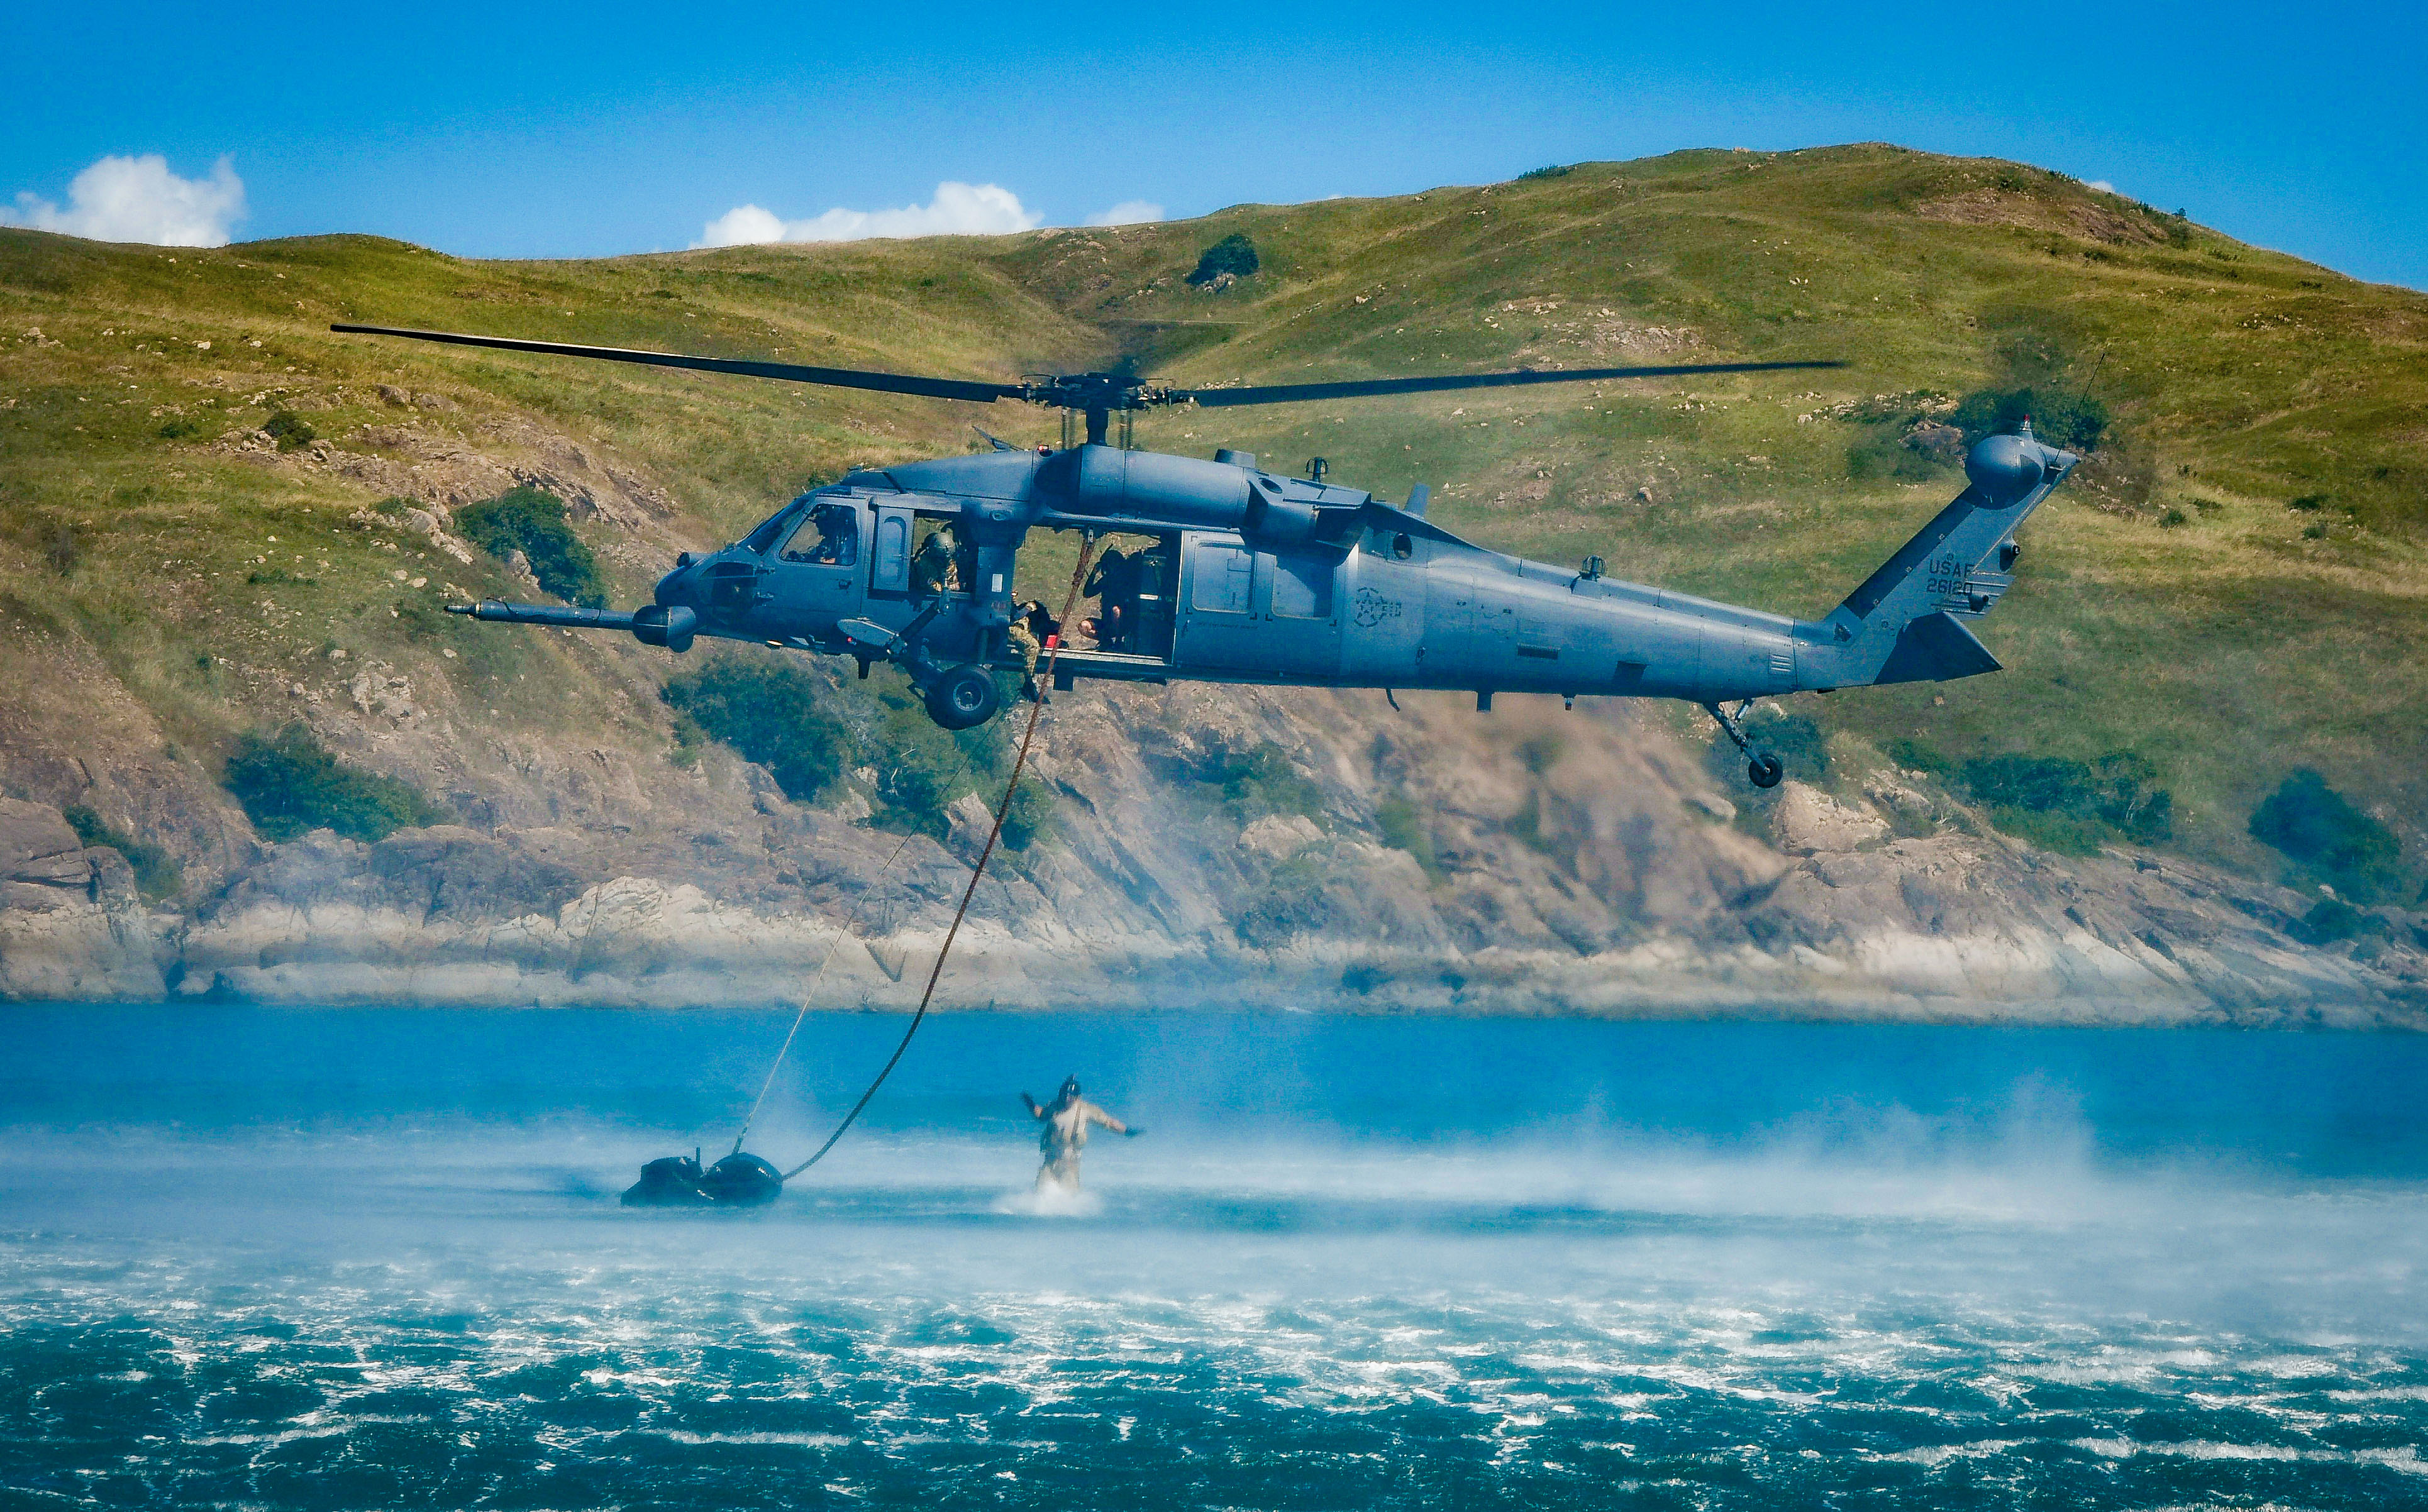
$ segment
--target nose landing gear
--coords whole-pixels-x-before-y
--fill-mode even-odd
[[[1748,699],[1739,705],[1733,715],[1723,710],[1716,702],[1702,706],[1737,747],[1748,756],[1748,779],[1755,787],[1765,789],[1777,787],[1784,777],[1783,766],[1777,755],[1767,750],[1758,750],[1749,743],[1739,722],[1751,706],[1752,700]]]

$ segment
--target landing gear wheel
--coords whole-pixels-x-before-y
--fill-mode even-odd
[[[966,663],[948,670],[933,681],[927,693],[927,708],[934,723],[948,730],[971,729],[991,720],[1000,708],[1000,692],[991,671],[975,663]]]
[[[1775,754],[1766,750],[1757,750],[1750,744],[1740,723],[1754,702],[1750,697],[1741,702],[1733,714],[1723,709],[1717,702],[1708,703],[1702,706],[1731,741],[1748,757],[1748,778],[1756,788],[1766,789],[1777,787],[1783,778],[1783,765]]]

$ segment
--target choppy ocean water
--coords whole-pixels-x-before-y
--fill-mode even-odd
[[[0,1505],[510,1508],[905,1504],[1222,1507],[2428,1506],[2428,1041],[2360,1036],[1163,1016],[952,1016],[930,1023],[865,1127],[772,1210],[745,1215],[624,1211],[614,1195],[649,1156],[723,1144],[784,1025],[773,1016],[203,1009],[1,1010]],[[899,1019],[813,1017],[803,1059],[750,1147],[790,1164],[880,1058]],[[1025,1196],[1036,1151],[1016,1097],[1072,1073],[1147,1135],[1091,1143],[1086,1203],[1041,1211]]]

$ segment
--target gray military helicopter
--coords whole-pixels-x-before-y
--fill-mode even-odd
[[[995,673],[1023,665],[1010,642],[1015,559],[1031,528],[1147,536],[1150,544],[1107,578],[1096,647],[1061,649],[1054,668],[1057,690],[1086,679],[1472,691],[1481,711],[1501,692],[1681,698],[1702,706],[1747,756],[1750,781],[1770,788],[1782,776],[1779,758],[1750,746],[1740,721],[1754,699],[1786,692],[1964,677],[2000,667],[1964,623],[1987,612],[2013,580],[2017,527],[2081,460],[2023,434],[1988,436],[1967,455],[1968,487],[1825,618],[1809,622],[1607,577],[1598,556],[1570,570],[1492,552],[1428,521],[1426,485],[1397,506],[1327,480],[1319,462],[1304,479],[1262,471],[1253,454],[1221,449],[1211,461],[1131,449],[1129,422],[1138,410],[1180,405],[1214,408],[1549,383],[1842,366],[1829,362],[1740,363],[1550,370],[1188,390],[1104,371],[997,383],[348,324],[331,330],[987,403],[1014,398],[1064,410],[1064,447],[993,451],[859,471],[797,497],[738,542],[707,555],[681,554],[646,608],[628,612],[492,601],[449,608],[484,621],[628,631],[645,643],[682,653],[701,635],[854,658],[862,677],[880,659],[904,670],[940,726],[968,729],[996,715],[1002,699]],[[1112,415],[1122,416],[1122,445],[1107,441]],[[949,574],[917,570],[948,554]],[[948,551],[927,543],[949,526]]]

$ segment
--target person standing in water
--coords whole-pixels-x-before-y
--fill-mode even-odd
[[[1044,1124],[1039,1142],[1042,1158],[1036,1184],[1041,1192],[1050,1187],[1075,1194],[1079,1186],[1080,1157],[1092,1123],[1130,1138],[1144,1132],[1142,1129],[1124,1125],[1101,1107],[1084,1098],[1075,1077],[1066,1078],[1053,1102],[1042,1106],[1025,1090],[1021,1096],[1032,1117]]]

